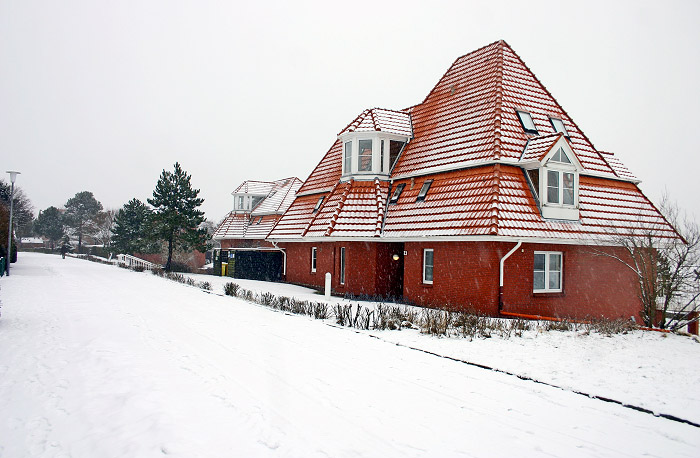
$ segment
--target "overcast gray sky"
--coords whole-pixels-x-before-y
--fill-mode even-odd
[[[245,179],[274,180],[291,175],[305,180],[340,131],[366,107],[400,109],[420,102],[456,58],[496,40],[505,38],[599,150],[612,151],[642,180],[642,190],[657,204],[665,187],[679,204],[700,219],[698,136],[700,128],[700,1],[534,1],[351,1],[239,2],[219,0],[0,0],[0,169],[22,171],[17,182],[39,210],[52,205],[60,207],[78,191],[89,190],[108,208],[119,208],[131,198],[148,199],[162,170],[180,162],[205,200],[206,217],[217,223],[232,207],[231,191]]]

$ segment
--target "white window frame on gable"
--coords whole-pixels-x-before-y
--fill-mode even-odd
[[[526,169],[537,169],[539,176],[537,193],[539,198],[542,215],[545,219],[549,219],[575,221],[579,220],[579,175],[583,169],[565,137],[561,137],[554,144],[547,155],[540,161],[530,164]]]
[[[550,251],[535,251],[533,262],[533,293],[559,293],[563,291],[563,253]]]
[[[317,271],[317,247],[312,247],[311,252],[311,272],[314,273]]]

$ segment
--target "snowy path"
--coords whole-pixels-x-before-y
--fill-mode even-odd
[[[314,456],[539,456],[696,456],[700,445],[700,429],[651,416],[556,389],[428,355],[302,317],[284,315],[231,298],[212,295],[156,277],[74,259],[24,253],[9,277],[0,279],[0,457],[103,457],[175,455],[184,457],[257,456],[309,457]]]

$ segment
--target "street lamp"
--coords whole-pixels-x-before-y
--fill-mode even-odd
[[[10,203],[10,213],[9,218],[8,237],[7,250],[6,269],[6,273],[9,277],[10,273],[11,249],[12,239],[12,231],[13,209],[14,188],[14,184],[17,176],[21,172],[13,171],[7,171],[10,175],[11,184]]]

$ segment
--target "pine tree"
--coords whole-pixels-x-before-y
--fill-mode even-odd
[[[112,245],[118,253],[134,254],[135,253],[146,253],[152,251],[149,242],[149,233],[152,211],[146,204],[135,198],[126,203],[117,213],[114,220],[114,227],[112,233]]]
[[[191,178],[176,161],[173,173],[163,170],[154,190],[152,199],[148,199],[148,203],[154,207],[153,222],[153,235],[159,240],[167,242],[168,246],[168,255],[165,270],[170,272],[173,250],[178,247],[186,251],[191,251],[195,249],[202,251],[206,250],[207,235],[206,230],[199,227],[204,220],[204,213],[197,209],[205,200],[198,197],[199,189],[193,189],[190,182]]]
[[[92,192],[86,191],[78,193],[67,201],[66,206],[66,211],[64,215],[64,220],[67,226],[73,229],[78,237],[78,253],[81,253],[83,236],[91,234],[95,229],[94,221],[103,207],[101,203],[95,199]]]
[[[56,241],[60,240],[65,234],[65,229],[62,216],[59,210],[55,206],[50,206],[42,212],[42,210],[34,221],[34,232],[38,235],[43,236],[49,239],[51,244],[51,249],[53,249]]]

